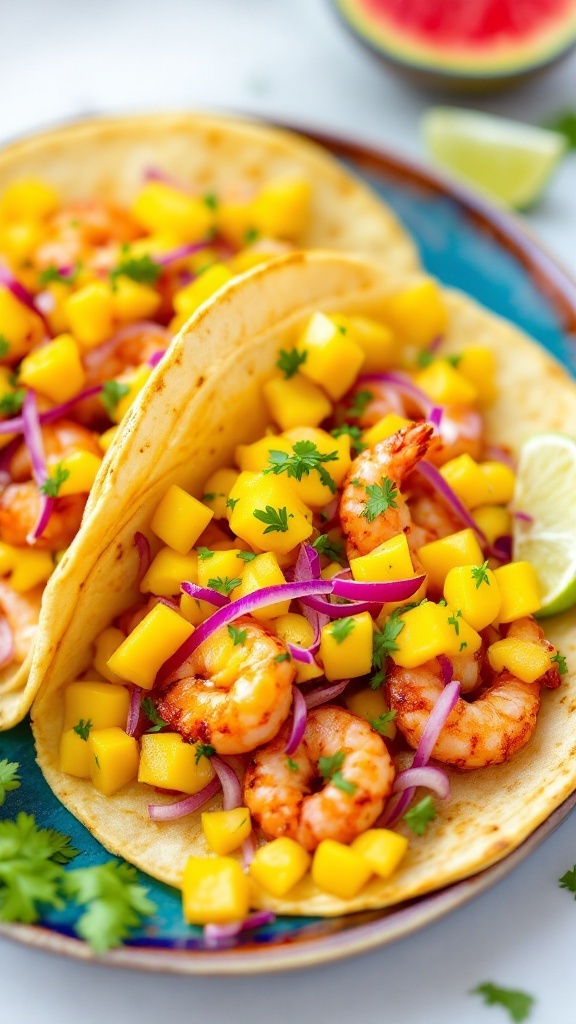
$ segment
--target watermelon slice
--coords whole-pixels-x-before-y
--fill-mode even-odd
[[[413,72],[422,80],[443,86],[503,84],[539,70],[565,54],[576,42],[576,0],[334,0],[336,8],[361,41],[399,67]]]

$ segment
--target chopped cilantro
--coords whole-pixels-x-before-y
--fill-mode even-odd
[[[263,523],[268,525],[264,531],[264,535],[273,532],[287,532],[289,528],[288,523],[288,518],[293,518],[293,514],[288,515],[286,506],[275,510],[272,506],[267,505],[265,510],[259,509],[253,511],[253,516]]]
[[[289,379],[295,375],[301,365],[306,361],[307,355],[307,350],[300,352],[295,348],[289,351],[280,349],[279,357],[275,365],[284,373],[285,379]]]
[[[26,394],[26,389],[18,389],[13,392],[4,394],[0,400],[0,415],[9,417],[16,416],[21,410]]]
[[[394,610],[386,621],[381,631],[374,634],[373,641],[373,667],[378,670],[371,678],[369,684],[372,689],[377,689],[383,684],[385,663],[390,652],[398,650],[398,646],[395,641],[404,627],[404,622],[400,617],[402,612],[407,610],[410,606],[405,606]]]
[[[241,630],[236,628],[232,625],[228,625],[228,633],[230,637],[233,641],[234,646],[240,645],[244,645],[247,637],[247,629]]]
[[[323,555],[327,557],[332,561],[343,563],[343,546],[332,539],[326,534],[321,534],[312,542],[311,546],[317,551],[319,555]]]
[[[355,418],[360,418],[364,413],[368,404],[372,401],[374,397],[373,393],[367,390],[359,390],[354,394],[352,404],[348,411],[348,416]]]
[[[201,758],[205,757],[209,759],[216,753],[215,748],[209,744],[199,743],[196,746],[195,762],[198,764]]]
[[[291,656],[287,651],[276,656],[273,660],[277,663],[280,663],[291,660]]]
[[[477,567],[477,566],[472,567],[471,573],[476,585],[476,589],[479,589],[483,583],[490,585],[490,581],[487,574],[488,564],[488,560],[485,560],[482,566]]]
[[[454,627],[457,637],[460,633],[460,624],[458,620],[462,615],[462,611],[457,611],[456,614],[448,617],[448,623]]]
[[[527,1019],[531,1012],[535,998],[519,990],[506,989],[497,986],[490,982],[486,982],[477,986],[472,992],[483,997],[487,1005],[500,1005],[507,1011],[512,1021],[518,1024]]]
[[[251,227],[245,232],[243,240],[244,244],[248,246],[254,243],[259,237],[260,233],[255,227]]]
[[[233,499],[229,497],[226,502],[226,507],[229,508],[233,512],[237,503],[238,503],[239,499]]]
[[[163,271],[163,267],[152,259],[147,253],[139,257],[133,257],[127,256],[118,263],[109,274],[114,288],[119,277],[124,276],[138,283],[145,284],[154,287]]]
[[[20,811],[15,820],[0,821],[0,921],[34,923],[40,916],[40,905],[50,905],[60,910],[63,906],[60,889],[64,873],[62,867],[79,852],[71,846],[69,838],[51,829],[39,828],[33,816]]]
[[[217,496],[226,496],[222,493],[217,494],[214,492],[203,493],[201,500],[203,502],[210,502],[214,501]]]
[[[101,953],[122,943],[130,934],[133,929],[140,926],[142,918],[154,915],[157,906],[147,897],[147,889],[139,883],[136,869],[131,865],[112,860],[103,864],[87,868],[79,868],[66,872],[63,877],[63,889],[66,895],[74,899],[77,904],[87,907],[75,926],[77,933],[88,942],[94,951]]]
[[[345,752],[341,750],[331,756],[319,758],[318,765],[321,774],[325,782],[331,782],[342,791],[352,795],[357,789],[356,784],[344,778],[341,769],[344,763],[345,756]]]
[[[330,632],[337,644],[341,644],[351,633],[354,630],[356,623],[354,618],[349,616],[334,620],[330,628]]]
[[[396,501],[394,500],[397,495],[397,490],[392,481],[387,477],[383,477],[381,485],[374,484],[365,487],[368,498],[361,516],[366,518],[369,523],[372,523],[377,517],[385,512],[390,508],[394,509],[398,507]]]
[[[208,588],[212,589],[222,594],[227,595],[231,593],[231,591],[241,584],[241,579],[237,578],[229,579],[226,575],[223,580],[221,577],[212,578],[208,580]]]
[[[87,741],[90,732],[92,728],[92,723],[91,719],[85,720],[81,718],[77,724],[73,728],[73,730],[82,740]]]
[[[468,645],[466,641],[462,641],[460,644],[459,649],[460,654]]]
[[[0,807],[4,804],[7,792],[12,791],[20,787],[21,783],[18,772],[20,765],[15,762],[10,762],[6,759],[0,760]]]
[[[345,423],[332,429],[331,434],[336,438],[337,438],[343,435],[349,435],[351,440],[351,447],[354,454],[358,454],[367,448],[367,445],[361,440],[362,434],[362,429],[358,426]]]
[[[549,129],[563,134],[567,141],[569,149],[576,149],[576,109],[567,109],[554,114],[545,121],[543,126]]]
[[[356,478],[351,478],[349,482],[354,486],[359,486],[357,487],[363,486],[361,481],[359,478],[355,477]]]
[[[121,399],[129,393],[130,389],[129,385],[115,380],[111,380],[104,383],[99,397],[109,416],[113,418],[118,404]]]
[[[55,467],[53,473],[47,477],[43,484],[39,488],[40,492],[45,495],[52,498],[57,498],[61,485],[67,480],[70,475],[70,470],[62,468],[61,463],[58,463]]]
[[[290,771],[294,772],[299,771],[299,764],[289,757],[287,759],[287,764]]]
[[[454,368],[456,369],[459,365],[462,359],[462,354],[451,354],[444,357],[445,362],[446,362]]]
[[[41,271],[38,276],[38,283],[42,287],[54,282],[63,283],[71,285],[75,283],[82,265],[78,264],[68,273],[61,270],[55,265],[49,265]]]
[[[198,556],[203,560],[209,559],[213,557],[215,552],[212,550],[204,546],[197,547]]]
[[[94,755],[94,760],[99,770],[100,768],[99,760],[97,755]]]
[[[424,349],[418,353],[416,360],[418,367],[423,368],[427,368],[434,360],[434,355],[429,349]]]
[[[312,470],[316,470],[322,483],[329,488],[333,495],[336,491],[336,485],[333,479],[324,467],[324,463],[338,461],[338,452],[334,451],[330,453],[320,453],[316,444],[308,440],[294,442],[292,449],[294,454],[290,456],[285,452],[274,450],[269,451],[269,466],[264,472],[278,475],[286,471],[288,476],[300,481],[304,475],[308,477]]]
[[[424,835],[427,830],[428,824],[436,818],[437,814],[435,806],[432,798],[429,794],[421,800],[413,807],[408,810],[403,819],[411,830],[416,835]]]
[[[567,674],[568,669],[565,656],[558,651],[551,659],[551,661],[557,664],[559,673],[561,675]]]
[[[0,359],[7,355],[10,349],[10,344],[4,336],[0,334]]]
[[[239,551],[236,556],[247,563],[255,559],[258,556],[254,552],[248,551]]]
[[[150,697],[145,697],[141,704],[142,710],[152,725],[147,731],[149,733],[154,733],[158,732],[169,724],[161,717]]]
[[[390,710],[380,715],[377,719],[368,719],[369,723],[374,730],[383,735],[387,735],[388,731],[387,727],[394,721],[397,713],[395,710]]]
[[[219,203],[217,195],[214,193],[207,193],[202,197],[204,203],[209,209],[214,211],[217,210]]]
[[[576,865],[574,865],[572,869],[566,872],[558,881],[560,887],[567,889],[574,894],[576,899]]]

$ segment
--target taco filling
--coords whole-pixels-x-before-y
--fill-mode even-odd
[[[439,814],[449,820],[453,780],[507,765],[532,739],[547,690],[558,688],[566,665],[534,617],[540,608],[539,583],[532,564],[511,558],[511,516],[531,513],[514,507],[515,472],[512,452],[487,439],[485,418],[501,385],[494,346],[466,339],[458,348],[443,345],[451,314],[435,282],[423,278],[390,294],[370,316],[319,308],[309,310],[275,354],[275,365],[260,389],[267,425],[247,443],[237,444],[232,460],[206,476],[194,493],[172,482],[149,511],[147,532],[135,532],[140,597],[96,637],[92,666],[73,682],[65,679],[58,770],[112,800],[128,786],[147,802],[147,814],[168,849],[175,824],[193,820],[194,850],[179,870],[185,917],[193,924],[239,927],[253,907],[282,905],[283,911],[306,912],[305,897],[289,901],[314,887],[320,914],[359,909],[365,892],[392,885],[414,842],[425,844],[428,827]],[[41,733],[42,711],[34,712]]]

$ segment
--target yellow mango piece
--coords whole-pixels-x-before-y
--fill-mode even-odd
[[[55,189],[49,184],[41,179],[31,177],[18,179],[6,187],[0,198],[0,213],[3,219],[9,221],[32,220],[42,220],[57,209],[59,205],[59,196]]]
[[[478,399],[481,405],[490,405],[496,396],[496,361],[494,352],[490,349],[480,345],[471,345],[463,348],[459,354],[459,359],[457,368],[459,373],[470,381],[476,389],[478,394]]]
[[[246,445],[242,444],[237,446],[235,452],[235,460],[241,472],[259,473],[266,469],[269,469],[271,464],[270,455],[271,451],[279,451],[289,455],[293,455],[291,442],[283,435],[269,434],[250,444]],[[295,482],[290,478],[291,483]]]
[[[211,581],[220,581],[224,584],[227,579],[230,583],[235,579],[241,579],[246,563],[239,557],[240,551],[237,547],[224,550],[214,551],[210,557],[198,557],[198,584],[203,587],[209,587]],[[222,593],[226,591],[219,586],[214,588]]]
[[[509,503],[513,499],[516,477],[512,469],[503,463],[496,461],[488,461],[480,464],[480,469],[485,479],[488,492],[487,502],[491,504],[499,504],[504,505]]]
[[[264,237],[278,238],[298,242],[308,227],[312,195],[311,184],[303,178],[285,178],[265,183],[259,191],[251,204],[253,227]]]
[[[168,547],[163,547],[155,556],[141,582],[140,589],[143,594],[151,593],[157,596],[176,596],[180,594],[181,583],[185,581],[194,583],[198,583],[198,555],[194,550],[187,555],[183,555]]]
[[[287,480],[272,474],[256,474],[254,478],[246,482],[242,488],[230,517],[230,528],[234,534],[252,546],[261,550],[286,554],[311,535],[313,529],[311,512],[297,496]]]
[[[362,435],[362,440],[364,444],[371,448],[381,441],[391,436],[404,427],[412,425],[413,421],[400,416],[395,413],[389,413],[372,426],[364,431]]]
[[[414,383],[430,397],[436,404],[455,406],[470,405],[476,402],[478,395],[476,387],[464,376],[448,362],[443,360],[436,360],[415,376]]]
[[[71,286],[63,282],[57,281],[50,283],[45,290],[51,295],[53,302],[53,307],[46,317],[51,331],[54,336],[67,332],[69,329],[69,322],[65,307],[65,303],[71,292]]]
[[[502,601],[494,573],[484,565],[480,566],[467,565],[455,567],[447,574],[444,586],[444,596],[449,606],[461,610],[464,620],[477,631],[484,629],[497,618]]]
[[[262,390],[270,415],[282,430],[288,430],[294,427],[303,426],[316,427],[332,413],[331,402],[323,391],[310,380],[298,373],[288,379],[274,378],[265,383]]]
[[[306,353],[305,361],[300,365],[300,373],[323,388],[333,400],[337,401],[347,392],[354,383],[365,358],[363,349],[346,334],[324,313],[314,312],[299,339],[297,347],[301,353]]]
[[[486,505],[478,507],[474,511],[474,519],[479,528],[485,535],[489,544],[493,544],[496,539],[511,533],[512,523],[512,518],[508,510],[498,505]]]
[[[321,570],[321,578],[324,580],[329,580],[333,579],[336,575],[342,571],[342,565],[337,562],[331,562]]]
[[[482,647],[482,639],[479,633],[467,622],[460,608],[448,606],[440,606],[443,613],[448,630],[448,638],[443,653],[450,657],[466,652],[467,656],[474,655]]]
[[[33,389],[56,403],[65,402],[81,391],[85,381],[85,374],[77,344],[71,335],[63,334],[41,347],[36,349],[24,358],[21,364],[19,379],[26,386]]]
[[[64,303],[64,308],[70,327],[70,331],[79,344],[85,348],[91,348],[98,345],[111,336],[113,329],[114,308],[112,288],[108,283],[101,281],[93,281],[80,288],[66,299]]]
[[[106,796],[111,796],[137,777],[139,758],[139,749],[137,739],[127,735],[121,728],[113,727],[104,729],[92,729],[87,740],[90,756],[90,774],[94,787]]]
[[[93,729],[105,729],[111,727],[125,728],[129,711],[130,695],[126,687],[113,685],[107,682],[83,680],[67,685],[64,694],[64,712],[63,727],[64,731],[74,728],[80,720],[91,722]]]
[[[198,626],[210,616],[216,610],[216,606],[212,605],[207,602],[193,598],[183,592],[180,598],[180,612],[185,619],[194,626]]]
[[[2,358],[14,363],[26,354],[32,343],[31,337],[34,320],[27,308],[16,299],[8,289],[0,285],[0,334],[8,346],[8,350]]]
[[[118,675],[110,670],[107,663],[109,659],[125,640],[125,635],[121,630],[115,627],[108,627],[96,638],[93,665],[96,671],[107,680],[112,683],[122,684],[125,681]],[[111,724],[123,724],[115,722]]]
[[[406,535],[402,533],[381,544],[368,554],[350,559],[350,566],[354,580],[366,582],[395,581],[409,578],[415,575]]]
[[[514,561],[495,570],[494,574],[501,596],[502,602],[498,618],[499,623],[508,623],[522,617],[535,614],[541,607],[539,584],[535,570],[531,563],[524,561]]]
[[[72,728],[62,733],[59,746],[59,767],[62,772],[79,778],[90,779],[90,766],[91,756],[87,741]]]
[[[241,584],[232,591],[231,596],[233,601],[238,600],[242,597],[271,586],[281,585],[286,582],[284,575],[278,564],[277,558],[273,552],[265,552],[246,564],[243,572]],[[264,622],[285,614],[289,611],[290,600],[284,600],[265,606],[254,611],[250,614],[259,621]]]
[[[274,896],[283,897],[302,879],[308,870],[311,862],[311,856],[299,843],[287,837],[282,837],[271,841],[258,849],[249,867],[250,874],[261,887]]]
[[[156,508],[150,524],[153,532],[167,545],[183,555],[188,554],[213,517],[213,511],[178,486],[173,484],[168,489]]]
[[[448,313],[440,290],[436,282],[430,279],[425,279],[387,299],[385,306],[385,316],[387,321],[405,342],[421,348],[428,347],[435,338],[444,334],[448,325]]]
[[[249,808],[239,807],[231,810],[224,811],[202,812],[201,817],[203,831],[209,846],[216,854],[224,856],[239,848],[251,832],[252,828]]]
[[[118,382],[128,386],[128,392],[120,398],[115,407],[111,418],[117,423],[120,423],[146,384],[152,373],[152,368],[145,363],[134,372],[125,377],[118,377]]]
[[[147,733],[142,736],[140,761],[138,771],[138,781],[154,787],[176,791],[190,795],[200,792],[213,779],[215,774],[210,758],[200,753],[197,745],[186,742],[179,733],[161,732],[163,733]]]
[[[270,250],[259,249],[247,249],[240,252],[229,260],[228,265],[235,275],[243,273],[276,257],[279,252],[273,252],[271,246]]]
[[[458,639],[458,647],[461,642],[458,638],[454,629],[447,620],[452,616],[450,610],[429,601],[401,614],[400,619],[404,624],[395,641],[398,649],[390,652],[390,656],[395,663],[405,668],[414,668],[439,655],[453,650],[455,642]]]
[[[219,233],[234,246],[241,247],[247,244],[247,240],[256,230],[255,225],[254,202],[256,197],[252,197],[248,200],[240,201],[230,200],[219,203],[216,213],[216,221]]]
[[[189,924],[204,925],[210,923],[224,924],[242,921],[248,914],[250,898],[250,884],[239,863],[228,857],[205,858],[201,857],[190,857],[185,866],[182,883],[183,914]]]
[[[215,263],[208,267],[195,279],[174,295],[173,304],[176,312],[188,318],[204,303],[232,279],[234,275],[224,263]]]
[[[62,472],[68,474],[66,478],[60,485],[58,491],[58,497],[89,492],[91,489],[102,462],[103,461],[91,452],[78,450],[55,461],[51,460],[48,464],[50,470],[53,474],[57,465]]]
[[[227,467],[218,470],[207,479],[204,485],[204,491],[201,500],[213,513],[215,519],[226,519],[228,515],[227,501],[239,475],[236,469]]]
[[[11,572],[15,566],[18,557],[19,549],[4,542],[0,542],[0,576],[4,576]]]
[[[161,302],[161,296],[153,287],[133,280],[120,274],[116,279],[113,289],[112,298],[114,315],[123,322],[150,318],[155,314]]]
[[[507,670],[514,676],[527,683],[533,683],[542,676],[552,667],[551,655],[537,644],[532,642],[511,637],[507,637],[494,643],[488,647],[488,658],[491,668],[497,673]]]
[[[362,857],[368,864],[373,872],[380,877],[385,879],[391,876],[403,858],[408,848],[408,839],[402,835],[387,829],[370,829],[358,836],[351,844],[351,850]]]
[[[48,580],[54,570],[55,566],[51,552],[42,549],[26,548],[15,548],[16,556],[10,580],[11,587],[18,593],[24,593],[31,590],[39,584]]]
[[[442,590],[446,576],[450,570],[456,566],[472,564],[480,565],[484,562],[483,554],[473,529],[467,528],[439,540],[431,542],[418,549],[418,556],[428,577],[429,584],[438,590]]]
[[[326,677],[330,681],[363,676],[370,672],[372,666],[373,626],[371,616],[367,611],[359,614],[332,621],[322,629],[319,653]]]
[[[288,442],[290,456],[294,456],[297,451],[302,452],[301,444],[306,443],[315,444],[320,455],[335,455],[336,459],[320,464],[332,481],[332,485],[322,482],[321,476],[317,469],[313,469],[308,473],[303,473],[301,481],[289,476],[290,485],[304,504],[312,508],[322,508],[333,500],[351,465],[350,444],[350,436],[346,434],[336,438],[320,428],[306,427],[297,427],[286,431],[281,438]]]
[[[12,265],[19,267],[28,262],[45,239],[46,233],[44,226],[31,220],[24,220],[0,225],[0,251],[8,257]]]
[[[348,694],[344,698],[347,709],[353,714],[371,723],[376,721],[390,711],[382,688],[374,690],[369,687],[366,687]],[[395,739],[397,730],[392,717],[389,722],[384,723],[376,730],[383,736],[389,739]]]
[[[161,181],[150,181],[142,188],[132,206],[132,213],[137,222],[149,232],[173,236],[180,243],[195,242],[204,239],[214,223],[214,213],[205,202]]]
[[[279,616],[267,623],[277,636],[285,642],[306,648],[311,647],[314,637],[314,632],[308,620],[302,615],[292,612],[288,612]],[[325,675],[323,669],[317,665],[308,665],[295,659],[293,663],[296,670],[295,682],[301,684]],[[342,567],[338,565],[338,571]]]
[[[175,611],[162,603],[155,605],[132,631],[107,662],[111,671],[145,689],[151,689],[160,668],[168,658],[172,656],[192,633],[194,627]]]
[[[101,434],[97,440],[104,454],[107,452],[115,438],[118,430],[118,426],[113,426]]]
[[[488,479],[481,467],[467,452],[446,462],[440,469],[441,474],[451,488],[468,509],[473,509],[492,500],[489,490]]]
[[[371,373],[384,371],[394,364],[397,357],[397,341],[393,333],[387,325],[365,316],[344,316],[337,315],[330,318],[345,329],[349,337],[363,350],[365,358],[362,368],[364,373]]]
[[[350,847],[330,839],[326,839],[321,842],[316,850],[313,858],[311,872],[313,882],[322,890],[342,899],[350,899],[357,895],[373,874],[373,869],[364,857],[357,853]]]

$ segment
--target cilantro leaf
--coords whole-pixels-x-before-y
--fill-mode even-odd
[[[154,733],[158,732],[169,724],[161,717],[150,697],[145,697],[141,703],[141,709],[151,723],[151,727],[146,731],[149,733]]]
[[[418,353],[416,358],[416,362],[419,368],[426,368],[431,365],[432,362],[434,362],[434,354],[428,349],[424,349]]]
[[[568,149],[576,149],[576,110],[567,109],[553,115],[545,122],[543,126],[564,135],[568,143]]]
[[[61,269],[56,265],[52,264],[43,269],[38,276],[38,284],[43,287],[53,282],[64,283],[70,285],[74,284],[81,269],[81,264],[78,263],[69,273]]]
[[[263,472],[278,475],[286,471],[288,476],[300,481],[304,475],[308,477],[312,470],[316,470],[322,483],[329,488],[332,494],[336,493],[336,485],[333,479],[324,467],[323,463],[338,461],[338,452],[320,453],[316,444],[310,440],[296,441],[292,446],[293,456],[289,455],[285,452],[274,450],[269,451],[269,467]]]
[[[4,335],[0,334],[0,359],[7,355],[10,349],[10,345]]]
[[[147,889],[138,883],[136,869],[128,864],[112,860],[101,865],[68,871],[64,876],[63,887],[66,894],[74,899],[77,904],[87,907],[75,926],[78,934],[88,942],[95,951],[101,953],[122,943],[130,934],[133,929],[139,927],[143,918],[153,915],[156,911],[156,905],[147,897]]]
[[[226,507],[231,509],[232,513],[233,512],[235,507],[239,500],[240,499],[233,499],[229,497],[226,502]]]
[[[199,743],[196,746],[195,762],[197,765],[202,757],[211,758],[216,752],[214,747],[209,744]]]
[[[559,886],[570,891],[576,896],[576,864],[572,869],[566,872],[558,881]]]
[[[0,400],[0,415],[8,417],[16,416],[21,411],[26,393],[26,389],[19,389],[12,392],[4,394]]]
[[[355,418],[360,418],[364,413],[368,404],[372,401],[374,397],[373,393],[367,390],[359,390],[354,394],[352,404],[348,411],[348,416]]]
[[[432,798],[429,794],[421,800],[413,807],[409,809],[403,817],[403,819],[411,830],[416,835],[424,835],[427,830],[428,824],[436,818],[437,814],[435,806]]]
[[[462,611],[457,611],[455,615],[449,616],[447,620],[448,624],[452,625],[455,630],[456,635],[459,636],[460,634],[460,624],[459,619],[462,615]]]
[[[560,675],[565,675],[568,671],[565,655],[564,657],[558,650],[555,655],[550,660],[558,665],[558,670]]]
[[[347,794],[352,795],[358,789],[356,784],[344,778],[341,771],[337,771],[332,775],[331,780],[332,784]]]
[[[201,497],[201,502],[209,502],[214,501],[217,496],[226,496],[221,492],[218,493],[214,492],[206,492]]]
[[[396,509],[398,507],[396,501],[394,500],[397,495],[397,490],[393,482],[387,477],[383,477],[380,485],[375,484],[366,486],[365,488],[368,498],[361,516],[366,518],[369,523],[372,523],[377,517],[385,512],[390,508]]]
[[[244,245],[248,246],[258,240],[260,233],[257,228],[251,226],[244,234],[243,241]]]
[[[299,367],[305,363],[307,356],[307,351],[300,352],[295,348],[289,351],[280,349],[279,357],[275,365],[284,373],[285,379],[289,379],[297,373]]]
[[[485,560],[482,566],[477,567],[477,566],[472,567],[471,573],[476,585],[476,589],[479,589],[483,583],[490,585],[490,581],[487,574],[488,564],[488,560]]]
[[[369,723],[373,729],[382,735],[389,736],[390,731],[388,727],[394,720],[397,714],[396,710],[388,710],[375,719],[368,719]]]
[[[344,763],[346,753],[342,750],[338,750],[334,755],[320,758],[318,762],[318,767],[325,782],[331,782],[340,790],[349,794],[353,794],[357,788],[356,784],[346,779],[343,775],[341,769]]]
[[[404,622],[401,618],[401,613],[407,610],[408,606],[404,606],[394,610],[384,624],[380,632],[375,633],[373,639],[373,665],[376,669],[381,670],[385,667],[385,663],[390,652],[398,650],[398,646],[395,641],[404,627]],[[383,673],[382,678],[377,685],[370,684],[373,689],[377,688],[383,680]]]
[[[293,518],[292,514],[288,515],[286,506],[275,510],[272,506],[267,505],[265,510],[259,509],[253,511],[253,516],[263,523],[268,524],[263,534],[267,534],[273,532],[288,532],[288,518]]]
[[[351,633],[355,629],[356,622],[354,618],[350,616],[335,619],[330,626],[330,632],[337,644],[341,644]]]
[[[199,557],[203,560],[209,559],[213,557],[215,552],[212,550],[204,546],[197,547],[197,553]]]
[[[519,990],[508,989],[497,986],[490,982],[486,982],[477,986],[472,992],[483,997],[486,1005],[499,1005],[506,1009],[512,1021],[519,1023],[527,1019],[531,1012],[535,998]]]
[[[209,209],[214,211],[217,210],[219,203],[217,195],[214,193],[206,193],[202,198],[204,203]]]
[[[77,724],[73,728],[73,730],[82,740],[87,741],[90,732],[92,728],[92,723],[91,719],[85,720],[81,718]]]
[[[104,383],[99,397],[107,412],[110,418],[113,418],[118,404],[121,399],[129,393],[130,389],[129,385],[115,380],[111,380]]]
[[[240,645],[244,645],[247,635],[247,629],[240,630],[232,625],[228,625],[228,633],[230,637],[233,641],[234,646]]]
[[[57,498],[61,485],[67,480],[71,472],[67,469],[63,469],[60,462],[55,467],[53,473],[47,477],[43,484],[39,488],[40,492],[45,495],[52,498]]]
[[[255,553],[251,551],[246,551],[242,550],[237,552],[237,557],[247,563],[252,561],[257,557]]]
[[[451,354],[444,356],[444,361],[448,363],[451,366],[456,369],[459,365],[462,360],[462,355],[458,354]]]
[[[344,550],[343,545],[332,539],[326,534],[320,534],[310,545],[317,551],[319,555],[323,555],[327,557],[332,561],[340,562],[340,564],[344,564],[343,554]]]
[[[241,584],[241,579],[237,578],[229,579],[226,575],[223,580],[221,577],[212,578],[208,580],[208,588],[212,589],[222,594],[227,595],[231,593],[231,591]]]
[[[276,656],[274,659],[275,662],[278,663],[286,662],[291,660],[291,656],[287,651]]]
[[[10,762],[6,759],[0,760],[0,807],[4,804],[7,792],[12,791],[20,787],[21,783],[18,773],[20,765],[15,762]]]
[[[297,762],[295,762],[292,758],[288,757],[287,760],[287,764],[290,771],[294,772],[299,771],[299,766]]]
[[[361,440],[362,434],[362,429],[358,426],[345,423],[331,430],[331,434],[336,438],[346,434],[350,436],[351,440],[351,444],[354,454],[358,454],[367,448],[367,445]]]
[[[154,261],[147,253],[139,257],[127,256],[118,263],[110,272],[110,276],[113,287],[115,286],[119,277],[124,276],[138,283],[145,284],[154,287],[163,271],[162,265]]]
[[[60,889],[64,873],[61,866],[78,853],[71,847],[69,838],[55,831],[38,827],[33,816],[20,812],[15,820],[0,821],[0,920],[34,923],[40,916],[39,904],[48,904],[60,910],[63,906]]]

